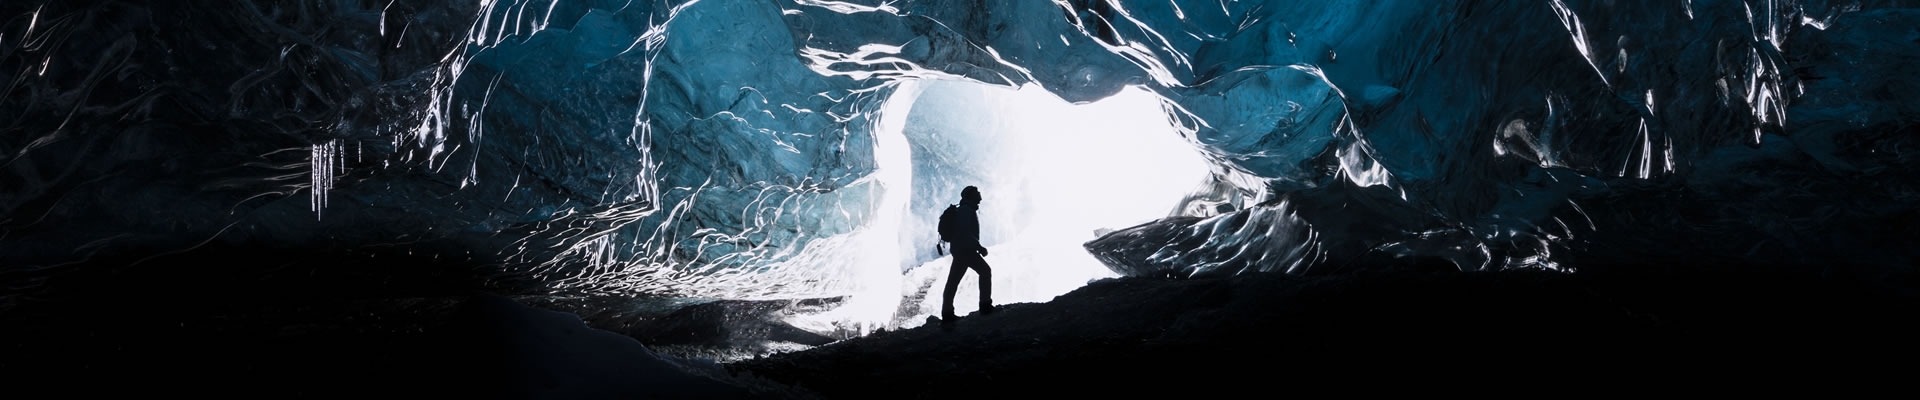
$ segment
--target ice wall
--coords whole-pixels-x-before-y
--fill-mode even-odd
[[[206,245],[348,249],[396,246],[501,265],[501,280],[524,290],[742,298],[834,296],[875,288],[873,271],[900,267],[909,256],[868,254],[908,220],[888,222],[913,185],[885,172],[903,137],[885,122],[902,81],[940,79],[1040,87],[1068,101],[1087,103],[1135,86],[1156,94],[1181,137],[1214,161],[1212,183],[1169,208],[1173,217],[1086,244],[1117,272],[1195,274],[1312,270],[1382,255],[1441,258],[1461,268],[1569,268],[1662,260],[1732,260],[1792,265],[1841,262],[1879,276],[1911,276],[1913,222],[1916,31],[1920,18],[1911,1],[1674,0],[1670,1],[888,1],[772,0],[625,1],[399,1],[208,4],[28,1],[0,5],[0,179],[0,263],[31,287],[41,273],[103,255],[159,254]]]

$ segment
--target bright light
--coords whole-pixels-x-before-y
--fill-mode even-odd
[[[873,131],[875,135],[874,152],[877,169],[865,179],[882,187],[873,200],[877,205],[875,217],[853,235],[854,253],[842,256],[857,259],[850,274],[856,283],[854,291],[842,306],[821,314],[797,315],[787,320],[790,324],[817,332],[830,332],[842,329],[852,330],[864,335],[888,323],[900,304],[902,279],[899,274],[900,246],[899,236],[908,208],[913,173],[909,144],[903,133],[907,118],[918,95],[919,86],[909,82],[901,85],[883,106]]]
[[[1119,229],[1164,217],[1208,176],[1208,163],[1171,125],[1156,94],[1132,87],[1097,102],[1075,106],[1032,84],[1016,89],[959,81],[904,81],[897,86],[874,128],[876,171],[867,178],[885,188],[873,199],[880,212],[850,239],[856,266],[851,277],[859,286],[844,305],[827,313],[789,317],[796,326],[820,332],[854,329],[863,334],[892,317],[903,298],[927,284],[933,285],[920,307],[923,313],[937,313],[951,257],[936,258],[900,276],[904,245],[919,246],[914,237],[932,238],[932,221],[908,218],[915,213],[936,213],[948,202],[957,202],[959,187],[980,186],[985,198],[980,213],[983,238],[991,253],[987,258],[994,273],[994,298],[998,304],[1047,301],[1096,279],[1115,276],[1081,247],[1101,229]],[[956,296],[956,312],[963,314],[974,312],[977,302],[977,275],[968,272]],[[942,204],[911,204],[910,188],[936,187],[942,193],[924,193]],[[937,147],[938,157],[912,152],[913,147]],[[921,322],[922,316],[902,315],[909,326]],[[916,170],[915,165],[933,165],[939,168]],[[964,170],[966,177],[948,173]]]
[[[985,99],[978,107],[915,108],[913,112],[963,113],[967,115],[937,120],[971,121],[979,126],[932,128],[962,152],[987,152],[992,157],[963,157],[959,160],[984,160],[989,165],[954,165],[956,169],[983,172],[985,182],[952,182],[954,193],[935,193],[935,197],[957,202],[957,187],[979,185],[985,197],[980,214],[994,276],[994,297],[997,304],[1046,301],[1098,279],[1115,275],[1083,249],[1082,244],[1095,238],[1095,230],[1124,228],[1167,216],[1183,198],[1204,181],[1210,171],[1206,159],[1171,126],[1158,96],[1140,88],[1128,88],[1106,99],[1074,106],[1033,84],[1017,90],[968,82],[935,81],[924,83],[923,104],[932,96],[953,95]],[[915,277],[933,276],[935,286],[921,309],[937,311],[950,256],[928,262]],[[971,312],[978,300],[973,274],[968,274],[955,300],[956,312]]]

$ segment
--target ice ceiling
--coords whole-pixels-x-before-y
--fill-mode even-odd
[[[853,295],[850,311],[867,316],[891,313],[905,291],[901,271],[937,261],[930,222],[964,185],[982,186],[995,266],[1019,300],[1040,300],[1107,274],[1229,275],[1250,271],[1309,272],[1382,256],[1443,258],[1462,269],[1551,268],[1656,260],[1716,259],[1791,264],[1842,261],[1910,274],[1913,254],[1882,221],[1913,218],[1916,102],[1920,14],[1910,2],[1817,0],[1521,1],[748,0],[486,1],[392,0],[202,6],[137,2],[8,2],[0,16],[0,70],[9,77],[0,108],[7,265],[44,269],[107,252],[167,251],[211,242],[352,248],[396,245],[499,262],[503,279],[524,279],[549,292],[753,299]]]

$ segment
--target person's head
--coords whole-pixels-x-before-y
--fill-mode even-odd
[[[979,204],[983,198],[976,186],[966,186],[961,192],[961,202],[964,204]]]

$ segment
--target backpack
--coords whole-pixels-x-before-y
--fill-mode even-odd
[[[941,215],[938,222],[938,234],[942,242],[952,242],[951,238],[958,237],[962,235],[954,230],[958,229],[955,220],[960,218],[955,215],[962,212],[957,205],[950,205]]]
[[[955,221],[959,218],[955,215],[962,212],[957,205],[950,205],[941,215],[938,221],[937,230],[941,242],[951,242],[950,238],[959,237],[958,233],[953,231],[958,228]],[[938,254],[945,255],[944,249],[937,242],[935,247]]]

